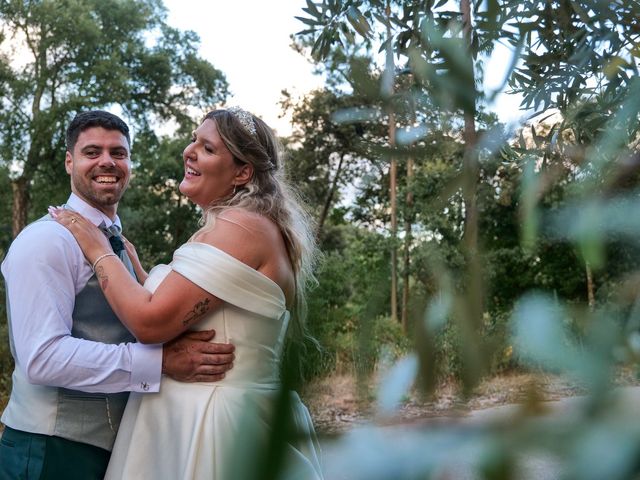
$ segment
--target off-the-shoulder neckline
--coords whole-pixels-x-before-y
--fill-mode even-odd
[[[283,290],[280,285],[270,278],[263,273],[255,269],[236,258],[227,252],[219,248],[207,243],[195,241],[191,241],[184,244],[177,250],[184,248],[190,245],[197,246],[202,246],[213,250],[219,253],[238,264],[242,268],[257,275],[278,289],[282,298],[284,304],[286,305],[286,297]]]

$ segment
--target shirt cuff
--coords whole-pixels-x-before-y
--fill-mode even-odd
[[[158,392],[160,388],[163,349],[162,344],[150,345],[138,343],[133,343],[131,346],[132,357],[131,378],[131,391],[136,392]]]

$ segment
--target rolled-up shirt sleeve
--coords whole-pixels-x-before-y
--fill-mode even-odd
[[[71,337],[73,311],[76,296],[84,287],[92,274],[91,270],[74,238],[65,228],[53,221],[41,221],[28,226],[13,243],[2,265],[7,291],[7,307],[10,317],[10,332],[16,365],[32,384],[71,388],[82,391],[111,393],[125,391],[155,392],[159,390],[163,348],[159,345],[145,345],[134,343],[108,344]]]

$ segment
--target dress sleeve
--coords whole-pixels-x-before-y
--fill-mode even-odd
[[[174,271],[180,274],[213,295],[228,303],[254,313],[272,318],[279,318],[286,309],[284,294],[278,285],[270,279],[232,256],[208,244],[193,242],[184,245],[175,252],[171,266]]]

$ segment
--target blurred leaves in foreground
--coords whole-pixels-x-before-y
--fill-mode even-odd
[[[387,235],[393,263],[394,249],[409,237],[410,265],[420,264],[425,273],[421,286],[422,309],[414,311],[407,332],[414,342],[414,351],[387,369],[377,395],[379,412],[371,422],[328,444],[327,478],[369,479],[463,478],[522,479],[527,458],[547,457],[558,479],[619,479],[640,478],[640,425],[633,399],[612,387],[612,373],[621,365],[638,365],[638,201],[640,190],[638,152],[640,109],[637,34],[640,17],[639,1],[556,0],[428,1],[326,0],[306,3],[300,40],[333,79],[333,88],[361,104],[340,107],[333,118],[339,125],[355,125],[362,134],[349,145],[381,172],[376,203],[385,214],[370,229]],[[418,385],[428,397],[442,372],[442,334],[454,328],[460,380],[467,394],[490,369],[497,348],[509,344],[518,367],[563,374],[581,384],[589,394],[545,415],[537,396],[495,418],[391,427],[376,426],[378,420],[391,416],[411,387]],[[486,57],[500,44],[510,45],[512,59],[506,67],[505,82],[513,93],[522,94],[522,107],[534,110],[515,138],[482,114],[497,93],[483,88]],[[395,190],[426,184],[442,156],[429,154],[436,130],[447,133],[460,148],[456,161],[448,164],[450,174],[430,195],[414,190],[401,215],[413,226],[400,235],[393,226]],[[519,252],[521,267],[498,276],[499,253]],[[552,275],[526,280],[551,252],[557,256]],[[365,211],[373,185],[360,189],[353,216]],[[513,215],[516,233],[498,229],[500,212]],[[492,337],[490,321],[503,314],[507,328]],[[436,218],[444,211],[454,234],[447,239]],[[578,277],[581,293],[568,295],[561,289]],[[394,183],[395,168],[416,168]],[[496,248],[506,234],[519,241]],[[568,259],[577,269],[563,272],[561,264]],[[372,335],[363,320],[361,335]],[[494,292],[513,291],[507,299]],[[453,224],[451,210],[459,214]]]

